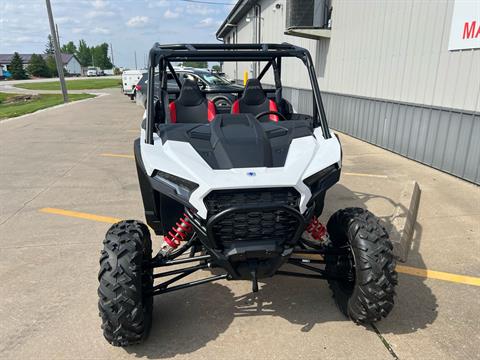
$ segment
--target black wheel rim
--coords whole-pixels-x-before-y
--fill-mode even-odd
[[[335,274],[338,279],[337,281],[339,286],[342,291],[349,295],[352,295],[355,285],[355,262],[352,248],[349,246],[349,250],[348,254],[344,255],[340,255],[336,257],[335,268]]]

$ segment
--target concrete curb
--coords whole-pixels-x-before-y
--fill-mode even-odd
[[[397,259],[402,262],[406,262],[411,245],[415,225],[417,217],[420,200],[421,191],[417,181],[409,181],[404,187],[402,191],[398,202],[391,217],[390,224],[391,224],[390,237],[394,247],[394,254]]]

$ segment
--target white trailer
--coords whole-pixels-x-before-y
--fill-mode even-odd
[[[143,75],[143,74],[147,72],[146,70],[127,70],[122,73],[122,90],[125,95],[129,96],[132,101],[135,97],[135,87]]]

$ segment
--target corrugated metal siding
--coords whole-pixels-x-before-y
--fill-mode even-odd
[[[315,41],[284,35],[285,17],[285,0],[262,0],[262,42],[288,42],[307,48],[313,56],[329,122],[333,128],[420,162],[476,183],[480,183],[480,50],[448,51],[448,43],[454,0],[430,1],[403,0],[399,1],[370,0],[366,1],[333,0],[333,12],[331,38]],[[292,59],[283,66],[282,80],[284,87],[284,97],[291,101],[296,110],[303,113],[312,114],[312,98],[307,75],[303,77],[304,66],[299,62],[294,64]],[[284,4],[280,10],[273,10],[276,3]],[[273,83],[272,79],[266,76],[265,82]],[[238,26],[239,35],[245,27]],[[252,38],[251,31],[246,40]]]
[[[362,1],[333,0],[333,12],[331,38],[317,41],[284,35],[286,0],[263,0],[259,2],[262,8],[262,42],[289,42],[306,48],[312,53],[317,69],[320,87],[325,91],[434,106],[438,106],[480,112],[480,50],[448,51],[448,44],[454,0],[430,1],[407,0],[395,1],[374,0]],[[284,76],[284,85],[308,90],[308,79],[298,75],[303,69],[303,64],[289,59]],[[237,29],[239,42],[251,42],[253,37],[253,22],[248,23],[242,19]],[[282,4],[281,9],[275,9],[275,4]],[[243,70],[238,76],[243,77]]]
[[[404,156],[480,185],[480,114],[476,112],[464,112],[453,109],[443,108],[435,108],[414,104],[405,103],[332,93],[323,92],[323,100],[329,124],[332,128]],[[290,101],[295,109],[301,113],[312,114],[313,99],[311,91],[286,87],[283,92],[284,98]]]
[[[448,43],[453,7],[453,0],[443,1],[419,1],[413,0],[391,1],[349,1],[335,0],[334,6],[331,37],[329,43],[328,53],[323,52],[326,59],[325,77],[320,81],[321,88],[326,91],[428,105],[460,109],[479,112],[480,82],[480,50],[448,51]]]
[[[403,103],[330,93],[324,93],[323,98],[330,126],[335,129],[438,169],[468,180],[475,183],[480,184],[480,121],[480,114],[473,112],[464,112],[453,109],[443,108],[434,108],[413,104]],[[304,109],[308,110],[311,105],[307,105]]]

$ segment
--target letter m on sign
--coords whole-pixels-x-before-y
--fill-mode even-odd
[[[463,35],[462,39],[468,39],[476,37],[478,37],[480,30],[480,25],[477,32],[475,34],[476,25],[476,21],[471,21],[473,22],[465,22],[464,26]]]

